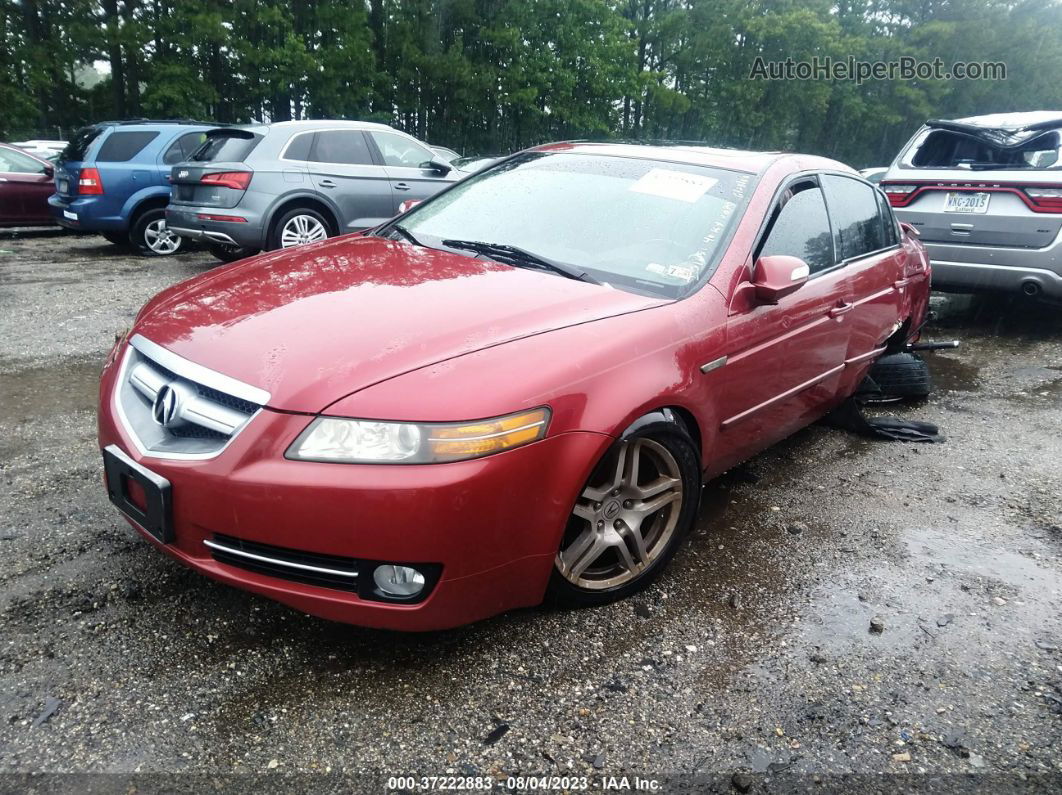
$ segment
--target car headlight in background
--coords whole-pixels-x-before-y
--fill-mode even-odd
[[[322,462],[365,463],[437,463],[477,458],[517,447],[539,440],[545,435],[550,416],[549,409],[543,407],[496,418],[458,423],[407,423],[327,417],[318,417],[304,430],[287,451],[286,458]]]

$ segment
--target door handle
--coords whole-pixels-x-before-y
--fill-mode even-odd
[[[828,316],[831,318],[835,318],[845,314],[855,308],[855,303],[842,302],[837,305],[828,311]]]
[[[336,187],[336,183],[329,179],[321,179],[318,184],[322,187],[328,188],[332,188]]]
[[[393,185],[396,190],[406,191],[410,190],[410,186],[406,183],[400,182]]]

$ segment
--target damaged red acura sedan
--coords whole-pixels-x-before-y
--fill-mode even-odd
[[[923,247],[898,224],[885,197],[844,165],[817,157],[672,146],[565,143],[532,149],[506,159],[368,233],[255,256],[169,288],[149,302],[109,358],[101,382],[99,432],[109,497],[148,540],[196,571],[319,616],[366,626],[411,630],[444,629],[545,600],[568,605],[597,605],[633,593],[661,573],[696,517],[703,482],[817,419],[855,391],[874,360],[916,338],[926,313],[930,271]]]

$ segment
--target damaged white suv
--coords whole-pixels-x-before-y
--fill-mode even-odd
[[[954,292],[1007,291],[1062,299],[1062,124],[1062,110],[990,115],[953,120],[929,120],[903,148],[880,184],[900,220],[918,230],[932,260],[934,289]]]

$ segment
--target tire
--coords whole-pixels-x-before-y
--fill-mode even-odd
[[[177,253],[183,247],[183,239],[165,229],[165,212],[163,208],[153,208],[142,212],[136,219],[130,230],[129,238],[132,245],[141,255],[150,257],[169,256]]]
[[[331,223],[319,211],[306,207],[294,207],[282,214],[273,224],[269,237],[270,249],[289,248],[326,239],[334,235]]]
[[[129,234],[126,232],[101,232],[100,234],[109,242],[115,245],[122,246],[128,246],[130,243]]]
[[[932,383],[927,363],[917,354],[902,352],[884,356],[878,359],[871,368],[868,375],[881,391],[881,400],[918,400],[926,398],[932,390]]]
[[[207,243],[207,248],[212,255],[223,262],[233,262],[259,253],[257,249],[245,247],[227,245],[219,243]]]
[[[696,518],[701,492],[701,473],[696,447],[681,425],[660,419],[638,427],[610,448],[595,468],[576,501],[559,546],[547,592],[547,602],[564,607],[596,606],[622,599],[648,586],[660,575],[677,550]],[[631,483],[631,462],[637,460],[637,483]],[[645,497],[646,487],[662,487],[667,480],[670,485]],[[649,507],[648,511],[638,509],[640,503]],[[671,501],[658,504],[672,494]]]

